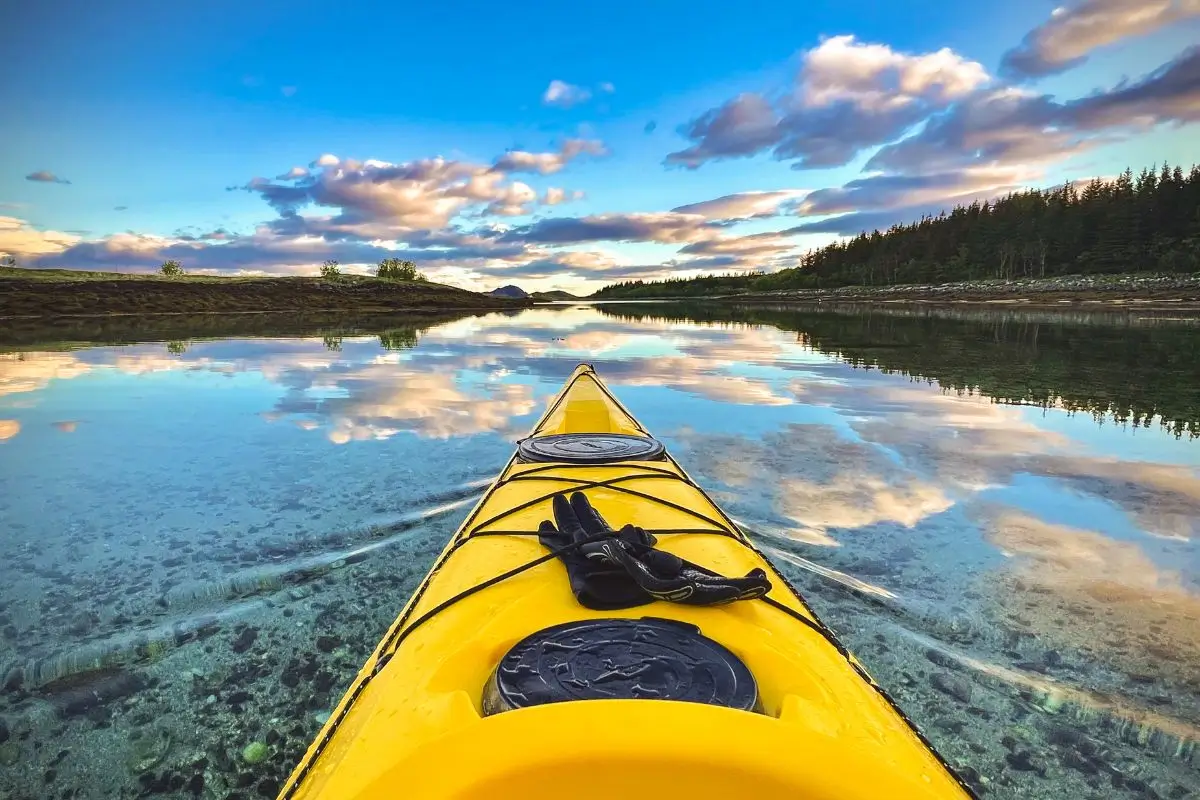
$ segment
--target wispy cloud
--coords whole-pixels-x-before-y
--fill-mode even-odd
[[[587,101],[591,96],[591,92],[585,88],[555,79],[550,82],[542,97],[542,101],[545,105],[568,108]]]
[[[1128,38],[1145,35],[1190,17],[1200,16],[1200,3],[1195,0],[1080,0],[1071,5],[1055,8],[1049,19],[1029,32],[1019,45],[1006,53],[1002,62],[1002,70],[1005,74],[1020,78],[1038,77],[1067,70],[1083,62],[1091,52]]]
[[[291,169],[284,173],[276,176],[275,180],[282,181],[288,181],[295,180],[307,177],[309,174],[309,170],[300,166],[293,166]]]
[[[807,194],[807,190],[782,190],[778,191],[755,191],[736,193],[705,201],[684,205],[672,210],[677,213],[697,214],[709,219],[721,219],[725,220],[763,218],[775,216],[784,205],[793,203],[799,198]]]
[[[582,155],[603,156],[609,153],[601,140],[573,138],[566,140],[557,152],[545,152],[535,153],[518,150],[508,151],[494,162],[494,169],[501,172],[534,172],[545,175],[560,171],[572,160]]]
[[[668,212],[649,213],[612,213],[580,217],[550,218],[512,229],[499,236],[499,241],[544,244],[573,244],[604,241],[631,242],[684,243],[718,235],[719,227],[699,215]]]
[[[68,185],[72,182],[57,176],[52,172],[44,170],[39,170],[26,175],[25,179],[32,182],[53,183]]]

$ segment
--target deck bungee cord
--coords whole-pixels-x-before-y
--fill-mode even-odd
[[[580,795],[590,797],[655,782],[616,733],[639,719],[688,732],[692,746],[682,753],[669,742],[657,742],[663,763],[685,761],[700,797],[722,786],[770,797],[866,798],[878,789],[907,797],[975,797],[973,792],[776,568],[599,381],[590,366],[582,365],[464,522],[392,625],[280,793],[280,797],[382,797],[409,790],[431,797],[475,797],[515,791],[529,797],[553,797],[554,772],[610,754],[608,771]],[[565,725],[590,733],[589,747],[554,756],[566,765],[537,753],[503,753],[515,745],[509,730]],[[471,769],[436,771],[454,762],[459,748],[485,748]],[[828,756],[790,769],[778,762],[806,750]],[[629,452],[647,460],[623,460]]]

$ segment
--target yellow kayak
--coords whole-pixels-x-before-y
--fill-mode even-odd
[[[612,798],[631,797],[860,799],[964,798],[973,796],[884,692],[741,532],[603,385],[591,367],[582,364],[451,541],[369,659],[281,791],[280,798]],[[652,598],[634,607],[602,610],[583,606],[561,560],[538,539],[539,525],[555,518],[554,497],[578,491],[615,528],[631,523],[650,533],[658,548],[721,576],[767,575],[769,593],[718,605],[695,605]]]

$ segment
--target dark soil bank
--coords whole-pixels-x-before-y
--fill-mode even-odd
[[[398,282],[366,279],[333,281],[305,278],[234,279],[226,281],[137,279],[73,281],[35,280],[1,278],[0,283],[0,317],[117,314],[342,310],[375,311],[419,309],[463,309],[518,308],[532,301],[499,298],[438,284]]]

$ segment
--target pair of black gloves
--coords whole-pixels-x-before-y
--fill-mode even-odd
[[[714,605],[765,596],[771,587],[764,570],[756,568],[742,578],[725,577],[655,547],[656,538],[642,528],[629,524],[615,532],[593,507],[582,492],[576,492],[568,499],[565,494],[556,495],[552,501],[555,522],[543,521],[537,531],[541,543],[555,552],[566,567],[572,590],[582,606],[600,610],[627,608],[662,600],[693,605]]]

